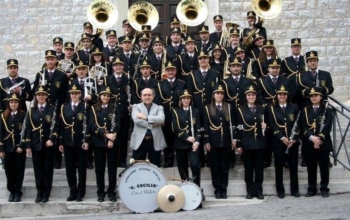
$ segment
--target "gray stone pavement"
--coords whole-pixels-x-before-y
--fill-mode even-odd
[[[210,219],[214,220],[229,219],[283,219],[309,219],[350,219],[350,193],[333,195],[328,198],[323,198],[319,195],[311,198],[299,197],[301,198],[296,198],[288,196],[282,200],[275,196],[267,197],[263,202],[256,199],[248,201],[240,197],[228,199],[226,203],[221,202],[208,204],[203,209],[192,211],[185,211],[174,213],[167,213],[159,212],[144,214],[136,214],[129,212],[118,212],[107,214],[88,215],[60,216],[44,217],[41,219],[59,219],[90,220],[100,219],[104,220],[113,219],[122,219],[135,220],[160,219],[164,220],[177,219],[189,220],[198,219]],[[42,218],[35,217],[37,218],[20,218],[23,219],[40,219]]]

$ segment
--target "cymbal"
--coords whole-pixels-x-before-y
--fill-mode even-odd
[[[160,189],[157,195],[157,198],[158,204],[161,210],[168,213],[173,213],[178,211],[184,206],[185,200],[185,196],[181,188],[175,185],[166,185]]]

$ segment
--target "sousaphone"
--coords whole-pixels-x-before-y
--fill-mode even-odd
[[[118,12],[117,7],[108,0],[95,0],[88,6],[87,11],[87,17],[89,22],[94,26],[100,29],[107,29],[111,27],[117,22],[118,18]]]
[[[208,9],[206,4],[201,0],[182,0],[177,6],[176,10],[176,14],[181,23],[182,23],[188,26],[197,26],[204,22],[206,19],[208,15]]]
[[[159,14],[155,6],[145,1],[140,1],[131,5],[128,10],[127,17],[128,20],[130,24],[134,29],[138,31],[142,31],[142,25],[150,25],[152,30],[158,25],[159,19]]]
[[[258,16],[264,19],[270,19],[274,18],[280,14],[282,10],[282,0],[252,0],[251,3],[252,3],[252,7],[255,12],[257,15]]]

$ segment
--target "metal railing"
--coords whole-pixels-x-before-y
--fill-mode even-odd
[[[334,162],[334,165],[337,165],[337,163],[341,164],[344,168],[350,171],[350,158],[347,146],[346,145],[346,141],[345,141],[348,131],[350,127],[350,109],[331,96],[328,96],[328,99],[334,103],[328,103],[331,108],[333,112],[333,127],[332,131],[333,149],[332,153],[330,154],[333,158]],[[342,147],[345,152],[347,161],[342,160],[338,158],[340,151],[341,153]],[[342,124],[339,118],[339,114],[340,115],[346,119],[347,119],[347,122],[343,122]],[[346,124],[346,128],[343,132],[343,127],[345,123]],[[340,143],[338,145],[338,139],[340,139]],[[339,136],[340,134],[340,138],[338,138]]]

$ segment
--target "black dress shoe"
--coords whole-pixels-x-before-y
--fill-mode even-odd
[[[21,200],[21,195],[15,195],[14,202],[20,202]]]
[[[285,194],[283,193],[278,193],[278,197],[281,199],[285,198]]]
[[[125,168],[127,167],[126,163],[120,163],[118,166],[118,167]]]
[[[40,203],[42,201],[42,197],[41,196],[37,196],[35,200],[36,203]]]
[[[300,195],[297,191],[296,193],[291,193],[292,196],[298,198],[300,197]]]
[[[306,167],[307,166],[305,161],[302,161],[301,163],[301,167]]]
[[[104,197],[98,197],[98,202],[104,202]]]
[[[164,168],[169,168],[173,167],[173,164],[166,164],[165,163]]]
[[[333,166],[333,165],[330,161],[329,163],[329,168],[332,168]]]
[[[79,202],[83,201],[83,197],[79,196],[77,196],[76,201],[77,202]]]
[[[230,163],[230,169],[231,169],[235,167],[234,163]]]
[[[260,200],[264,199],[264,195],[261,193],[256,193],[256,198]]]
[[[112,202],[116,202],[117,201],[116,197],[109,197],[109,200]]]
[[[54,167],[56,169],[61,169],[62,168],[61,164],[57,163],[56,163]]]
[[[76,200],[77,196],[73,195],[71,195],[65,200],[68,201],[72,201]]]
[[[221,199],[221,193],[219,192],[215,192],[215,198],[217,199]]]
[[[271,166],[271,162],[265,162],[264,164],[264,168],[267,168]]]
[[[47,203],[49,200],[49,198],[42,198],[41,202],[43,203]]]
[[[88,169],[94,169],[94,167],[92,163],[88,163],[87,166]]]
[[[321,191],[321,194],[323,198],[325,198],[329,197],[329,192],[325,191]]]
[[[316,193],[314,192],[307,192],[305,195],[305,197],[311,197],[316,195]]]
[[[202,207],[202,202],[197,208],[197,209],[201,209]]]
[[[289,167],[289,163],[288,162],[284,162],[284,166],[287,170]]]
[[[8,202],[14,202],[15,196],[14,194],[10,193],[8,200]]]
[[[253,199],[253,193],[249,193],[246,195],[246,199]]]
[[[227,199],[227,193],[226,192],[222,192],[221,195],[222,200],[223,199]]]

